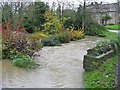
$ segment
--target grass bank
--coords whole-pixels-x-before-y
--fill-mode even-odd
[[[108,25],[104,26],[108,29],[115,30],[120,30],[120,24],[116,24],[114,25]]]
[[[84,75],[84,82],[85,88],[115,88],[115,80],[116,66],[118,62],[118,56],[117,54],[115,55],[113,56],[115,57],[109,58],[97,69],[89,72],[85,72]],[[116,33],[111,32],[107,31],[104,31],[104,34],[107,36],[103,39],[106,40],[116,40],[120,45],[120,40],[116,34]]]
[[[115,88],[115,76],[116,68],[116,64],[118,61],[118,56],[117,55],[113,57],[114,58],[109,59],[105,62],[103,62],[105,63],[101,65],[103,66],[101,66],[96,70],[89,72],[85,72],[84,75],[84,84],[86,88]]]
[[[117,41],[120,45],[120,37],[118,37],[118,35],[116,33],[107,31],[105,31],[103,32],[106,37],[105,36],[105,41],[106,39],[109,40],[114,40]]]

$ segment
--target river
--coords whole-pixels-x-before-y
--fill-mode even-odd
[[[5,88],[82,88],[84,87],[83,82],[83,71],[84,73],[83,64],[83,58],[89,48],[91,48],[96,45],[95,44],[101,40],[101,38],[89,36],[83,39],[77,41],[73,41],[69,43],[63,44],[61,45],[63,46],[45,47],[44,47],[37,53],[41,55],[37,57],[36,56],[35,61],[41,65],[37,68],[32,70],[26,69],[21,68],[14,66],[7,60],[0,61],[0,65],[2,66],[2,87]]]

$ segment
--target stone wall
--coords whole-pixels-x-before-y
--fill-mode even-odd
[[[98,68],[100,66],[101,66],[102,63],[109,58],[113,57],[117,52],[118,54],[119,44],[117,42],[113,41],[111,41],[111,42],[105,45],[99,47],[95,47],[91,49],[87,50],[87,53],[84,57],[83,63],[83,67],[85,71],[91,71]]]

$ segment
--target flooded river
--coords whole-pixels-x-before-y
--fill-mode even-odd
[[[45,47],[40,50],[39,53],[41,56],[35,58],[35,61],[41,65],[37,68],[33,70],[28,70],[14,66],[7,60],[1,61],[0,62],[0,66],[2,63],[2,87],[5,88],[80,88],[84,87],[83,83],[82,82],[84,69],[83,71],[83,58],[86,53],[87,53],[87,49],[91,48],[102,39],[95,37],[87,37],[78,41],[73,41],[69,43],[64,44],[61,46],[49,47]]]

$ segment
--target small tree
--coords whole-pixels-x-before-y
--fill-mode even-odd
[[[46,21],[43,25],[44,29],[43,31],[49,34],[53,34],[58,33],[59,30],[62,29],[62,25],[60,19],[58,17],[54,16],[52,12],[48,10],[45,12],[45,15]]]

